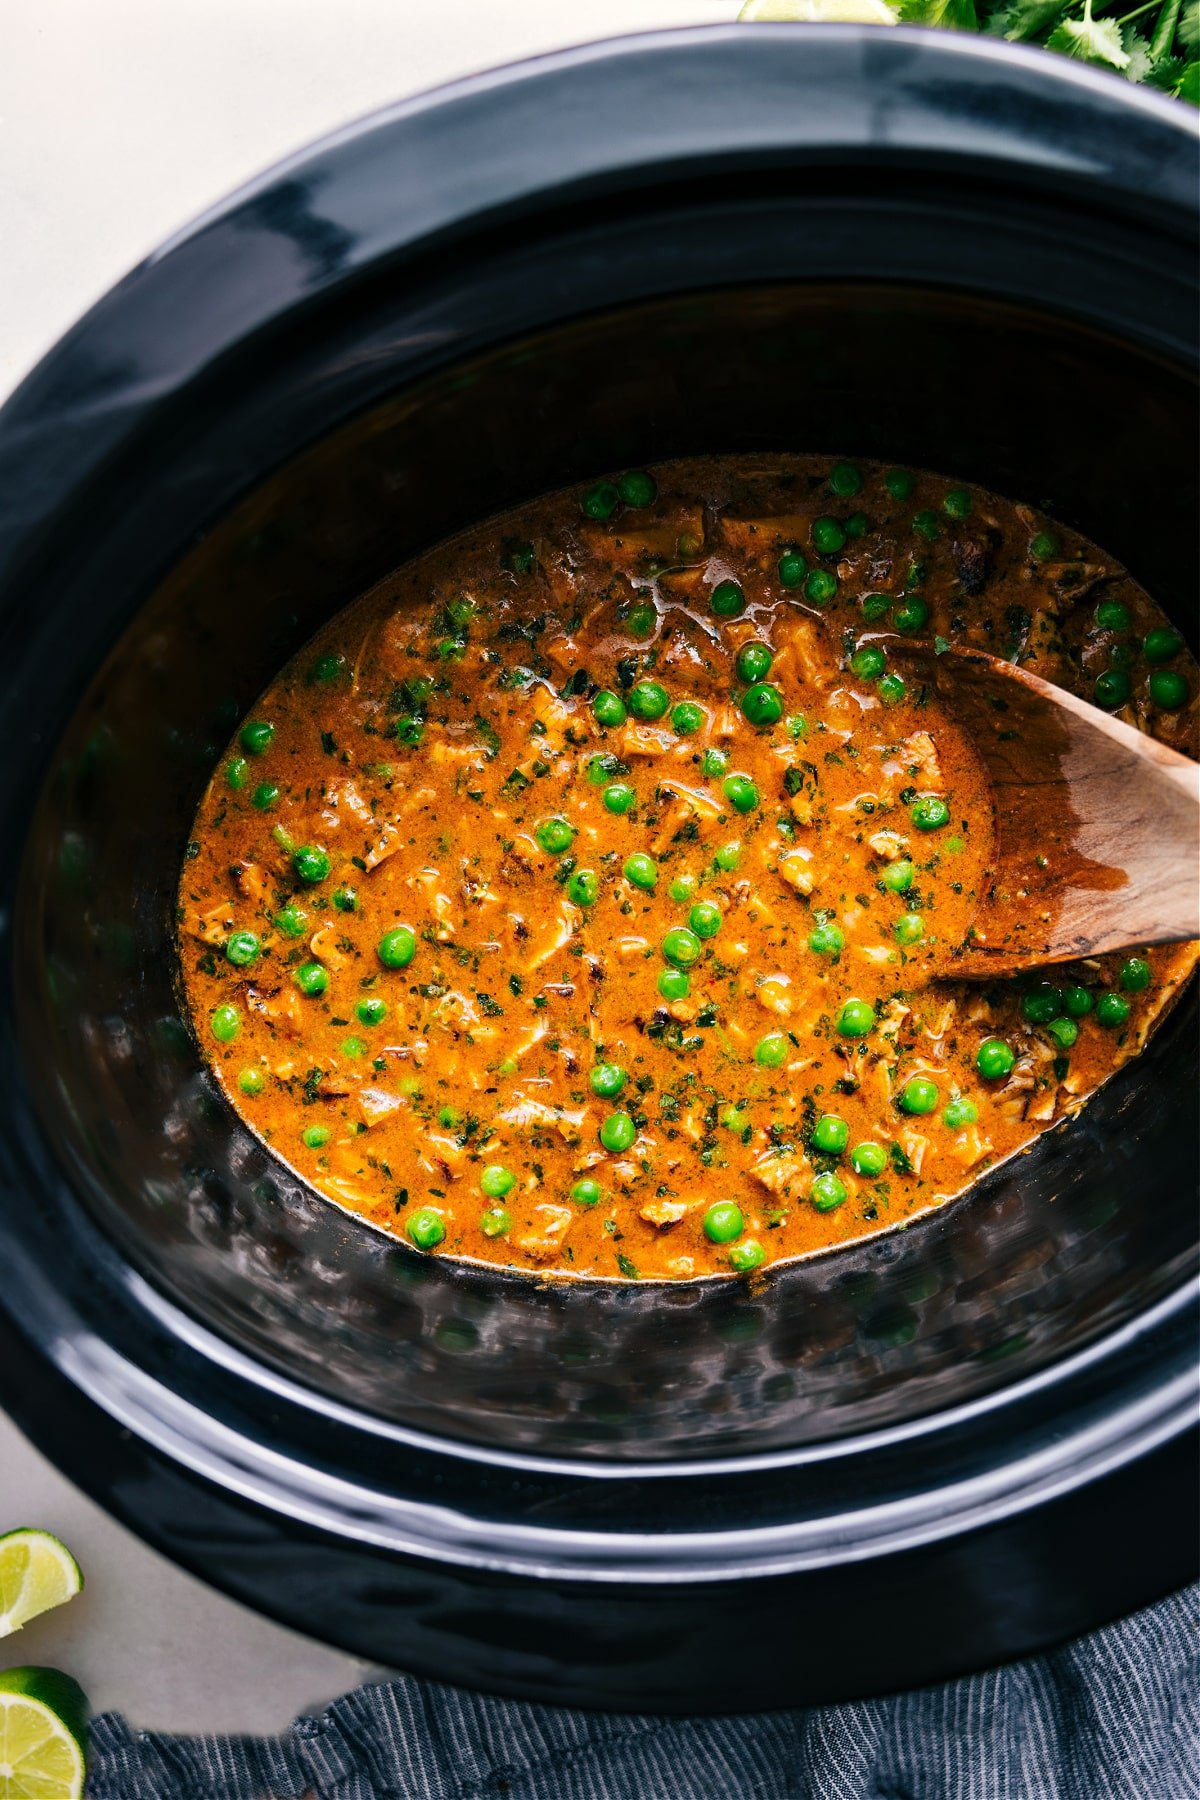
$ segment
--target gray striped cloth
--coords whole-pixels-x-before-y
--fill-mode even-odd
[[[1042,1657],[928,1690],[880,1700],[731,1719],[674,1720],[570,1711],[490,1699],[405,1678],[358,1689],[277,1739],[181,1738],[136,1733],[119,1715],[102,1715],[94,1724],[89,1800],[494,1800],[1031,1800],[1196,1800],[1200,1795],[1200,1669],[1197,1656],[1200,1587]]]

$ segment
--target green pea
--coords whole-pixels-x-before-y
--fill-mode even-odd
[[[1091,1012],[1093,1005],[1093,997],[1088,988],[1078,984],[1072,984],[1063,989],[1063,1003],[1066,1014],[1075,1019],[1087,1016]]]
[[[843,1203],[847,1197],[847,1190],[843,1181],[835,1172],[826,1172],[816,1176],[810,1186],[809,1199],[816,1210],[823,1212],[832,1210]]]
[[[240,1013],[234,1005],[226,1003],[217,1006],[210,1015],[210,1028],[215,1039],[222,1043],[228,1043],[234,1040],[240,1031],[241,1023]]]
[[[643,603],[633,607],[630,611],[627,621],[630,633],[636,640],[643,641],[652,635],[658,623],[657,612],[652,604]]]
[[[893,622],[897,631],[906,635],[915,635],[925,627],[929,618],[929,607],[921,596],[915,594],[905,597],[893,612]]]
[[[879,680],[877,692],[886,705],[895,705],[904,700],[907,692],[906,685],[902,677],[893,672],[888,672]]]
[[[759,1040],[754,1049],[754,1060],[758,1065],[768,1068],[780,1068],[786,1063],[791,1053],[788,1041],[784,1034],[776,1032],[767,1034]]]
[[[1155,627],[1143,639],[1143,654],[1147,662],[1157,664],[1169,661],[1183,649],[1183,637],[1171,627]]]
[[[806,737],[808,727],[806,717],[800,714],[794,714],[787,718],[786,725],[789,736],[795,741]]]
[[[654,680],[644,679],[635,684],[629,693],[628,706],[635,717],[641,720],[658,720],[666,712],[669,704],[669,696],[661,684]]]
[[[1120,967],[1118,978],[1120,988],[1127,992],[1141,992],[1150,986],[1152,973],[1149,963],[1142,958],[1132,957],[1125,960]]]
[[[251,721],[244,726],[239,735],[239,741],[243,749],[250,755],[262,755],[269,749],[275,735],[275,728],[273,724],[263,721]]]
[[[886,652],[881,646],[869,645],[859,649],[851,656],[849,665],[852,672],[860,678],[866,680],[875,680],[882,674],[886,666]]]
[[[355,1008],[355,1015],[360,1023],[369,1027],[379,1025],[388,1015],[388,1006],[383,999],[373,994],[358,999]]]
[[[693,702],[685,701],[676,704],[671,711],[671,723],[673,728],[679,735],[686,736],[693,735],[703,727],[706,715],[702,707]]]
[[[460,596],[448,602],[444,610],[450,625],[457,632],[464,632],[475,614],[475,602],[466,596]]]
[[[274,916],[275,926],[287,936],[294,938],[305,935],[308,924],[308,916],[302,909],[294,906],[287,906]]]
[[[768,683],[757,683],[746,691],[741,700],[741,711],[748,722],[755,726],[771,726],[779,720],[783,712],[783,702],[778,690]]]
[[[1061,1017],[1048,1022],[1045,1027],[1047,1034],[1060,1050],[1069,1050],[1077,1041],[1079,1030],[1077,1023],[1069,1018]]]
[[[570,1191],[571,1197],[577,1205],[590,1208],[600,1203],[603,1197],[603,1190],[599,1182],[589,1177],[583,1177],[574,1184]]]
[[[704,752],[701,764],[701,772],[705,777],[714,778],[723,774],[728,766],[728,757],[726,753],[716,749],[709,749]]]
[[[637,1134],[636,1127],[631,1117],[623,1111],[618,1111],[609,1115],[600,1126],[599,1139],[604,1148],[610,1152],[619,1153],[626,1151],[633,1145]]]
[[[230,759],[226,766],[225,773],[226,782],[230,788],[236,791],[241,789],[246,785],[250,766],[244,757],[235,757]]]
[[[490,1240],[505,1235],[511,1230],[511,1217],[507,1209],[502,1206],[493,1206],[486,1209],[480,1218],[480,1227],[484,1235]]]
[[[535,838],[542,850],[548,854],[555,856],[560,855],[570,848],[575,836],[575,829],[568,820],[560,816],[552,816],[538,823],[535,829]]]
[[[914,865],[910,860],[902,859],[885,866],[881,874],[879,880],[881,886],[889,892],[900,893],[906,892],[911,888],[915,875]]]
[[[404,713],[396,718],[393,728],[394,735],[399,742],[409,747],[420,743],[424,734],[424,722],[412,714]]]
[[[630,784],[623,782],[614,782],[605,788],[602,797],[603,804],[610,813],[621,816],[629,812],[636,805],[637,797],[636,791]]]
[[[1102,629],[1117,632],[1127,630],[1131,623],[1131,615],[1127,606],[1119,601],[1110,599],[1100,601],[1095,610],[1096,623]]]
[[[915,488],[915,478],[908,470],[893,468],[885,473],[884,484],[891,496],[896,500],[903,501],[910,498]]]
[[[931,1113],[936,1109],[940,1096],[936,1083],[928,1077],[914,1076],[904,1086],[897,1098],[897,1106],[907,1114],[921,1116]]]
[[[416,949],[416,936],[410,927],[402,925],[389,930],[379,941],[377,947],[377,956],[383,966],[390,969],[404,968],[412,962]]]
[[[246,1067],[240,1072],[238,1078],[238,1087],[242,1094],[248,1097],[258,1097],[265,1089],[265,1077],[260,1069],[252,1067]]]
[[[466,639],[460,636],[447,636],[440,639],[434,646],[434,653],[440,660],[460,660],[464,657],[466,649]]]
[[[327,970],[317,961],[305,961],[294,970],[292,978],[294,983],[306,996],[317,997],[328,989],[329,978]]]
[[[936,796],[921,796],[914,801],[910,809],[910,817],[915,827],[923,832],[931,832],[942,828],[948,823],[950,816],[949,809],[944,800]]]
[[[341,885],[334,892],[332,898],[335,909],[344,913],[354,913],[357,909],[358,899],[356,890],[347,885]]]
[[[298,880],[306,885],[316,885],[326,879],[330,871],[330,862],[326,852],[311,846],[303,846],[296,849],[291,858],[292,868]]]
[[[971,1098],[956,1095],[949,1101],[942,1114],[943,1122],[950,1130],[957,1131],[978,1121],[979,1111],[977,1104]]]
[[[225,954],[228,961],[236,967],[248,967],[256,961],[260,953],[261,947],[259,939],[254,933],[247,931],[240,931],[231,935],[225,946]]]
[[[675,1001],[686,997],[690,989],[690,979],[683,970],[669,967],[660,972],[656,986],[661,996],[669,1001]]]
[[[723,917],[719,906],[711,902],[701,901],[692,906],[689,913],[689,925],[699,938],[706,939],[714,937],[719,931],[723,922]]]
[[[847,517],[844,522],[844,527],[848,539],[857,540],[864,536],[869,526],[869,521],[867,515],[861,511],[856,511]]]
[[[312,683],[326,684],[337,679],[344,666],[345,660],[341,655],[327,654],[316,658],[309,670],[308,680]]]
[[[732,841],[720,847],[715,853],[713,860],[715,868],[723,872],[731,872],[737,869],[740,864],[742,852],[741,844],[736,841]]]
[[[1042,981],[1026,989],[1022,996],[1020,1006],[1022,1016],[1031,1023],[1046,1023],[1062,1014],[1063,1006],[1063,992],[1052,983]]]
[[[648,472],[641,470],[627,471],[618,478],[617,486],[620,498],[627,505],[640,508],[651,505],[657,496],[657,485],[654,479]]]
[[[704,1233],[711,1242],[719,1244],[726,1243],[741,1235],[744,1229],[744,1218],[740,1209],[733,1201],[718,1201],[707,1208],[702,1221]]]
[[[1016,1057],[1010,1046],[1000,1038],[993,1037],[984,1040],[979,1046],[976,1057],[976,1067],[981,1076],[990,1081],[1000,1079],[1008,1075],[1015,1065]]]
[[[1150,674],[1148,685],[1150,697],[1156,707],[1163,711],[1177,711],[1186,704],[1189,692],[1187,679],[1179,670],[1157,669]]]
[[[868,1035],[877,1022],[873,1005],[858,998],[850,998],[844,1003],[837,1021],[837,1029],[840,1035],[851,1038],[859,1038]]]
[[[620,501],[620,494],[616,485],[610,481],[602,480],[586,490],[581,499],[581,509],[587,517],[599,521],[604,521],[611,517]]]
[[[658,867],[654,860],[646,853],[636,852],[627,857],[623,871],[626,878],[636,887],[644,891],[652,891],[656,885],[658,877]]]
[[[831,571],[820,569],[812,571],[807,577],[804,584],[804,591],[808,600],[816,605],[822,605],[833,599],[837,592],[837,578]]]
[[[919,914],[911,912],[901,915],[893,928],[893,932],[897,942],[904,947],[922,940],[924,933],[923,920]]]
[[[933,543],[940,535],[940,525],[935,514],[930,511],[922,511],[917,514],[912,521],[913,529],[928,541]]]
[[[505,1165],[491,1164],[482,1169],[479,1181],[480,1190],[488,1198],[499,1199],[510,1193],[516,1184],[516,1176]]]
[[[948,491],[943,500],[943,510],[951,518],[960,521],[969,517],[972,510],[972,503],[969,491],[963,487]]]
[[[752,641],[743,645],[737,655],[735,666],[739,679],[747,683],[758,683],[764,680],[772,665],[774,658],[773,651],[766,644],[756,641]]]
[[[697,879],[694,874],[682,873],[673,878],[668,889],[669,897],[679,903],[689,902],[696,891]]]
[[[1045,561],[1057,555],[1059,550],[1059,542],[1055,535],[1049,532],[1040,532],[1033,537],[1029,545],[1030,553],[1037,561]]]
[[[364,1057],[367,1053],[368,1047],[365,1041],[357,1036],[350,1036],[342,1041],[341,1050],[344,1055],[353,1059]]]
[[[595,904],[599,896],[600,886],[598,874],[589,869],[580,869],[573,873],[567,885],[567,895],[570,901],[578,907],[586,909]]]
[[[828,483],[831,490],[841,498],[851,498],[861,490],[862,478],[858,469],[851,463],[843,461],[836,464],[829,474]]]
[[[332,1133],[329,1127],[321,1125],[310,1125],[302,1131],[302,1141],[308,1149],[319,1149],[325,1146],[329,1141]]]
[[[845,547],[846,535],[838,521],[830,517],[823,517],[815,520],[811,528],[811,535],[814,548],[822,555],[834,555]]]
[[[793,589],[799,587],[803,581],[808,569],[806,558],[797,550],[790,549],[783,552],[778,562],[778,576],[782,587]]]
[[[592,703],[593,713],[598,723],[605,727],[618,727],[626,720],[626,706],[617,693],[603,688],[595,697]]]
[[[502,559],[502,565],[512,573],[524,575],[532,572],[536,562],[536,550],[534,544],[526,541],[511,544]]]
[[[686,927],[674,927],[667,932],[663,938],[661,948],[664,958],[675,967],[686,969],[694,965],[701,955],[702,947],[700,940],[693,931]]]
[[[592,1090],[597,1096],[605,1098],[616,1098],[624,1088],[627,1079],[625,1070],[618,1065],[611,1063],[599,1063],[592,1069],[590,1076],[590,1083]]]
[[[1128,703],[1131,693],[1131,683],[1128,674],[1122,669],[1111,668],[1101,673],[1096,679],[1092,690],[1096,705],[1108,710],[1116,710]]]
[[[846,1121],[836,1114],[823,1114],[817,1120],[812,1133],[812,1142],[814,1147],[824,1155],[839,1155],[844,1152],[849,1141],[849,1126]]]
[[[759,806],[760,798],[757,787],[750,778],[739,774],[734,774],[725,778],[722,785],[724,795],[737,813],[744,814],[753,811]]]
[[[887,1166],[887,1154],[883,1146],[869,1140],[865,1140],[854,1146],[851,1152],[850,1161],[853,1171],[858,1175],[869,1178],[875,1178],[882,1174]]]
[[[417,1210],[408,1220],[406,1228],[408,1236],[414,1245],[423,1250],[431,1250],[443,1241],[446,1234],[442,1217],[435,1208],[424,1207]]]
[[[738,583],[732,580],[723,580],[713,590],[710,597],[710,606],[715,617],[730,618],[740,616],[745,607],[745,597],[742,589]]]
[[[864,618],[869,621],[874,622],[879,620],[886,616],[892,604],[891,596],[880,593],[872,593],[864,596],[861,603],[861,608]]]
[[[765,1252],[758,1240],[749,1239],[733,1246],[729,1253],[728,1260],[731,1267],[738,1272],[749,1272],[758,1267],[765,1261]]]
[[[841,928],[833,922],[818,924],[809,935],[808,946],[814,953],[838,959],[844,947],[844,934]]]
[[[1095,1014],[1097,1023],[1107,1029],[1118,1029],[1127,1022],[1131,1011],[1131,1002],[1121,994],[1109,991],[1100,995],[1096,1003]]]

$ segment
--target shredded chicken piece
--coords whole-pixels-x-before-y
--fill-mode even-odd
[[[223,901],[194,918],[190,933],[209,946],[222,946],[235,928],[236,913],[233,901]]]
[[[386,1122],[406,1105],[405,1100],[399,1096],[376,1087],[362,1087],[357,1096],[357,1105],[361,1118],[369,1128]]]
[[[348,965],[350,958],[339,948],[337,940],[339,935],[336,927],[329,925],[314,933],[309,941],[309,946],[314,956],[334,971],[340,970]]]
[[[269,902],[272,890],[272,884],[266,871],[259,865],[251,861],[241,860],[232,865],[235,884],[240,894],[261,908]]]
[[[778,867],[779,874],[797,893],[807,896],[812,893],[815,883],[815,873],[811,851],[803,846],[790,851],[781,858]]]
[[[868,846],[875,856],[890,863],[901,859],[906,855],[909,848],[909,840],[901,834],[891,830],[884,829],[875,833],[867,839]]]
[[[555,1130],[568,1144],[580,1141],[585,1114],[582,1110],[559,1109],[527,1096],[521,1096],[499,1112],[498,1117],[505,1122],[519,1128],[535,1127]]]
[[[648,1201],[639,1208],[639,1217],[661,1229],[675,1224],[682,1220],[689,1209],[687,1201],[665,1199],[665,1198]]]
[[[906,766],[916,765],[922,778],[934,787],[940,788],[943,784],[943,778],[933,738],[928,731],[922,730],[910,735],[902,744],[902,752]]]
[[[558,1256],[574,1215],[569,1207],[544,1204],[535,1208],[536,1228],[515,1238],[515,1247],[535,1261],[549,1261]]]
[[[798,1153],[760,1157],[751,1167],[749,1172],[768,1192],[778,1195],[785,1195],[792,1191],[793,1186],[805,1175],[810,1166],[806,1157]]]
[[[919,1175],[928,1145],[928,1141],[925,1136],[909,1128],[905,1128],[900,1131],[898,1140],[914,1172]]]
[[[374,843],[367,848],[364,858],[367,871],[372,872],[401,848],[403,840],[402,833],[396,825],[388,824]]]
[[[620,754],[622,758],[657,757],[667,754],[674,746],[674,739],[667,733],[645,724],[629,721],[623,728],[620,741]]]
[[[266,993],[253,987],[247,989],[247,1004],[253,1010],[263,1015],[278,1030],[291,1037],[299,1037],[303,1015],[302,1002],[298,991],[291,986],[276,993]]]

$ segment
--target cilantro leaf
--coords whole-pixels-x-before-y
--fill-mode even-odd
[[[1033,40],[1058,21],[1065,9],[1065,0],[1015,0],[1015,4],[1006,7],[989,22],[989,31],[1002,36],[1009,42],[1021,42]]]
[[[1122,34],[1122,44],[1130,59],[1124,73],[1129,81],[1139,83],[1146,81],[1154,66],[1150,43],[1131,27],[1126,27]]]
[[[1200,59],[1189,62],[1175,90],[1177,96],[1195,106],[1200,107]]]
[[[974,0],[901,0],[900,17],[902,22],[907,23],[971,31],[978,31],[979,25]]]
[[[1087,1],[1082,19],[1064,19],[1047,39],[1047,48],[1089,63],[1125,70],[1131,61],[1130,55],[1123,47],[1120,30],[1115,21],[1092,19],[1091,0]]]
[[[1195,54],[1200,52],[1200,0],[1188,0],[1182,11],[1178,27],[1178,35],[1185,50]]]

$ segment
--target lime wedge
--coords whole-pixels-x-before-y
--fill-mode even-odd
[[[738,15],[739,21],[825,22],[893,25],[897,22],[895,13],[885,0],[747,0]]]
[[[82,1573],[72,1554],[59,1539],[41,1530],[26,1528],[12,1531],[0,1537],[0,1639],[19,1629],[31,1619],[73,1597],[83,1586]]]
[[[82,1800],[86,1770],[86,1725],[88,1708],[85,1694],[71,1678],[51,1668],[24,1667],[0,1673],[0,1800]]]

